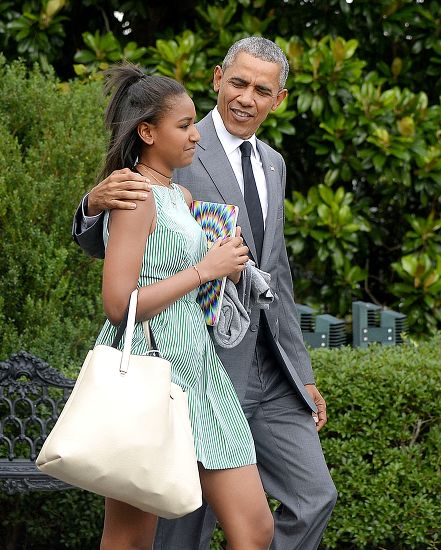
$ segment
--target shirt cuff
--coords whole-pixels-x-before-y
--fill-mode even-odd
[[[81,232],[85,231],[95,224],[95,223],[98,219],[100,215],[100,214],[93,216],[88,216],[84,213],[87,211],[88,205],[88,193],[83,199],[81,205],[82,210],[81,227]]]

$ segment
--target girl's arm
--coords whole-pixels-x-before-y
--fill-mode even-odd
[[[113,324],[120,324],[126,310],[131,292],[137,287],[146,241],[148,244],[148,237],[154,230],[156,222],[156,211],[153,193],[146,200],[137,202],[136,210],[112,210],[109,222],[109,237],[104,264],[102,292],[105,314]],[[156,315],[183,296],[199,286],[203,282],[221,277],[235,270],[243,269],[248,258],[247,253],[248,249],[241,244],[241,239],[236,238],[221,246],[217,242],[197,265],[198,272],[192,266],[168,278],[141,288],[138,294],[137,321],[149,319]]]

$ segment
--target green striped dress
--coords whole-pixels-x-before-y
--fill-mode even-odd
[[[181,298],[149,321],[157,344],[163,356],[171,362],[173,382],[179,384],[188,394],[189,408],[197,458],[208,469],[220,469],[233,468],[256,463],[254,444],[250,430],[233,386],[215,350],[207,329],[201,308],[196,301],[197,289]],[[207,243],[201,228],[190,213],[182,192],[176,184],[172,190],[155,184],[152,188],[156,204],[157,218],[155,229],[149,237],[144,254],[138,285],[142,287],[172,276],[200,261],[206,253]],[[141,323],[136,323],[131,353],[142,355],[148,351]],[[110,322],[106,321],[95,344],[111,344],[116,331]],[[104,227],[104,241],[107,245],[108,213],[106,213]]]

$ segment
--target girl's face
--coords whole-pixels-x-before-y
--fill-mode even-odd
[[[148,158],[150,162],[154,162],[153,166],[168,174],[174,169],[191,164],[195,150],[196,144],[200,140],[200,135],[195,125],[196,112],[193,102],[187,94],[182,94],[169,98],[169,109],[157,125],[144,123],[140,125],[139,130],[140,135],[147,145],[144,149],[142,157]]]

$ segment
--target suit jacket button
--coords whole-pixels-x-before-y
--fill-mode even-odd
[[[257,332],[259,327],[259,325],[257,324],[253,324],[250,326],[250,330],[253,332]]]

